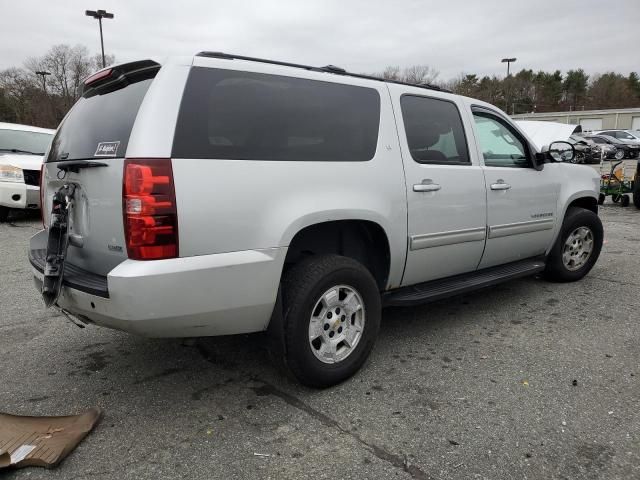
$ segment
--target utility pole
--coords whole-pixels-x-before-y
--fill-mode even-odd
[[[503,58],[501,61],[501,63],[507,63],[507,78],[510,74],[510,63],[516,62],[517,58]]]
[[[107,12],[104,10],[100,10],[94,11],[90,10],[86,10],[84,15],[92,17],[98,20],[99,24],[100,36],[101,45],[102,61],[102,68],[106,67],[106,63],[105,58],[103,37],[102,24],[102,18],[110,19],[114,19],[114,14]]]
[[[505,110],[508,115],[508,109],[510,101],[510,86],[505,78],[505,85],[507,89],[506,93],[505,104]],[[500,63],[507,63],[507,80],[510,76],[510,63],[514,62],[517,60],[514,56],[513,58],[503,58]],[[515,104],[512,104],[512,115],[515,114]]]
[[[52,75],[51,74],[51,73],[47,71],[42,70],[40,71],[36,71],[35,74],[42,77],[43,89],[46,95],[46,76]]]

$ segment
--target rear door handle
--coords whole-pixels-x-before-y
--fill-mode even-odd
[[[507,190],[511,188],[511,185],[506,183],[502,180],[499,180],[495,183],[491,184],[490,188],[492,189],[490,190]]]
[[[416,192],[433,192],[437,191],[441,189],[441,185],[433,183],[430,179],[425,179],[422,183],[413,185],[413,191]]]

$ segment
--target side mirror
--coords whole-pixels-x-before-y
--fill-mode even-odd
[[[571,162],[575,158],[576,154],[574,146],[570,143],[565,141],[556,141],[551,143],[548,147],[543,147],[543,150],[548,158],[556,162]]]

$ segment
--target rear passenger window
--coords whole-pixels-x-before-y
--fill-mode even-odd
[[[446,100],[408,95],[402,95],[401,100],[402,114],[409,148],[412,158],[420,163],[459,164],[469,163],[469,156],[463,127],[459,112],[454,103]]]
[[[373,158],[376,151],[380,118],[380,97],[376,89],[304,79],[239,71],[195,67],[191,70],[184,92],[175,134],[172,157],[180,158],[293,161],[367,161]]]

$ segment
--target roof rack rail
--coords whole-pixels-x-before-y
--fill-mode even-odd
[[[349,72],[342,68],[333,65],[329,65],[322,67],[317,67],[306,65],[267,59],[216,52],[208,51],[201,51],[195,55],[201,57],[235,60],[233,59],[242,60],[298,68],[310,71],[330,73],[365,79],[416,87],[426,89],[446,92],[450,92],[449,90],[433,85],[425,83],[421,84],[416,84],[395,80],[382,78],[370,75],[354,73]]]

